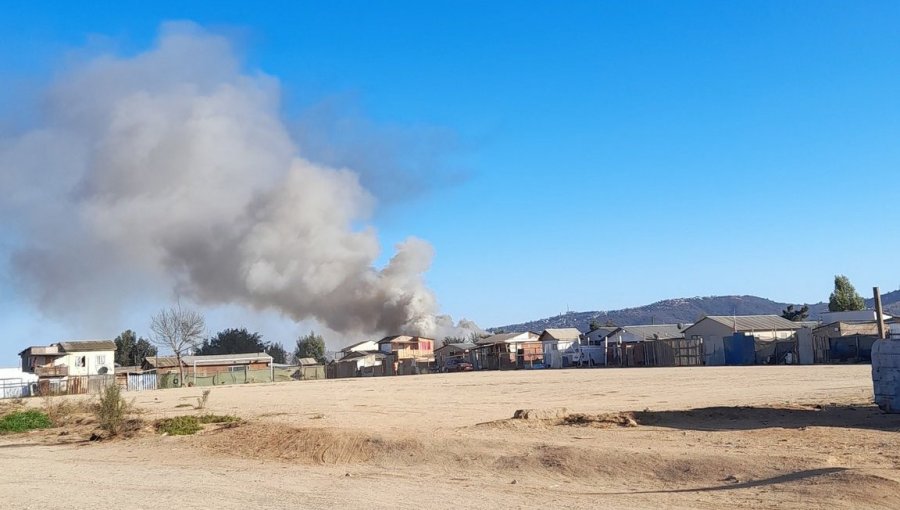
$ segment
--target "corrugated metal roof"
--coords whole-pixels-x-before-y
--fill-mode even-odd
[[[57,344],[62,351],[69,352],[92,351],[101,351],[116,350],[115,342],[111,340],[85,340],[81,341],[64,341]]]
[[[358,347],[370,342],[375,342],[376,344],[379,343],[372,340],[365,340],[345,347],[341,349],[341,352],[349,352]]]
[[[312,365],[316,365],[320,364],[315,358],[311,358],[308,357],[304,358],[300,358],[298,361],[299,365],[304,366]]]
[[[777,315],[754,315],[750,316],[708,316],[697,323],[707,319],[712,320],[739,331],[761,331],[784,330],[793,330],[803,328],[801,324],[786,319]]]
[[[663,339],[669,339],[684,338],[683,329],[676,324],[660,324],[658,325],[645,325],[625,326],[618,328],[646,340]]]
[[[209,355],[188,355],[182,357],[182,363],[187,366],[194,365],[239,364],[258,362],[266,362],[271,363],[273,359],[268,353],[241,353],[239,354]],[[145,359],[149,365],[159,368],[166,368],[177,367],[177,358],[174,356],[160,356],[158,357],[147,357]]]
[[[479,345],[489,345],[506,342],[519,336],[526,335],[527,340],[523,339],[520,341],[536,341],[539,335],[529,332],[512,332],[510,333],[500,333],[475,341]]]
[[[555,340],[578,340],[582,334],[577,328],[552,328],[550,329],[545,329],[541,336],[542,337],[546,335]]]

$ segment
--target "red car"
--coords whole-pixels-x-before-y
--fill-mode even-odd
[[[474,369],[472,364],[463,360],[455,358],[451,358],[446,361],[442,371],[447,372],[458,372],[473,371]]]

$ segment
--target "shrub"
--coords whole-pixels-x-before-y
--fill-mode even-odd
[[[112,436],[118,435],[122,430],[124,424],[129,413],[130,407],[122,395],[120,387],[114,383],[102,389],[98,401],[94,407],[94,413],[98,421],[101,428]]]
[[[198,418],[194,416],[179,416],[171,418],[166,418],[158,420],[156,424],[156,428],[158,432],[170,435],[191,435],[201,430],[202,426]]]
[[[235,416],[225,415],[203,414],[205,415],[195,416],[187,415],[161,419],[156,422],[156,429],[158,432],[170,435],[191,435],[202,430],[204,424],[225,424],[237,422],[241,420]]]
[[[205,409],[211,390],[207,389],[202,392],[202,396],[197,398],[197,402],[196,409],[201,410]]]
[[[13,433],[24,432],[36,429],[43,429],[52,427],[53,423],[48,415],[43,412],[36,410],[28,410],[24,411],[19,411],[8,414],[0,418],[0,433]]]

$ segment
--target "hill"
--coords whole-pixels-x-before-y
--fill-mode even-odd
[[[619,310],[607,311],[570,312],[565,314],[527,322],[491,328],[493,330],[516,331],[541,331],[548,328],[573,327],[586,332],[592,319],[602,323],[611,322],[616,325],[658,324],[691,323],[706,315],[750,315],[773,314],[780,315],[789,304],[754,296],[718,296],[669,299],[643,306]],[[881,295],[885,312],[900,315],[900,290]],[[810,308],[810,320],[818,320],[823,312],[827,312],[827,303],[807,304]],[[874,299],[867,299],[867,306],[873,307]]]

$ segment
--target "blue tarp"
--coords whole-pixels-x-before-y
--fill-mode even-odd
[[[724,337],[725,365],[752,365],[756,362],[755,345],[755,337],[741,333],[735,333],[730,337]]]

